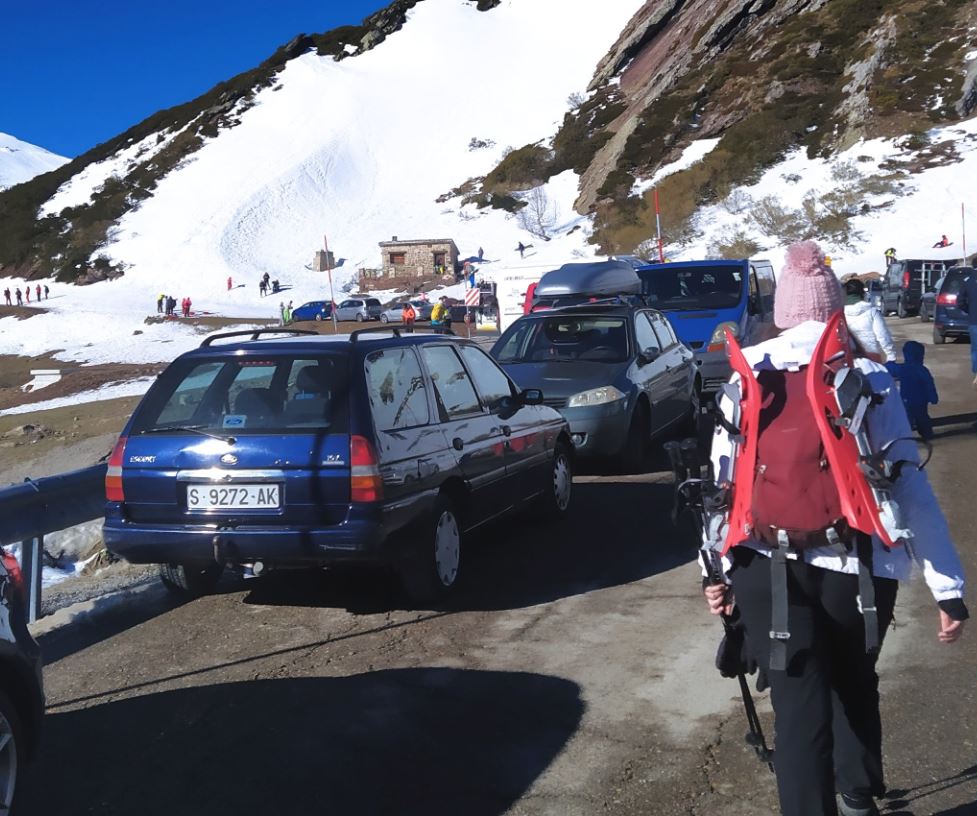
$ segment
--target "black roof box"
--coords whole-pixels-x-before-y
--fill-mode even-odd
[[[543,275],[535,290],[535,298],[546,298],[573,295],[584,295],[603,296],[641,294],[641,281],[631,264],[624,261],[611,260],[602,262],[582,263],[568,263]]]

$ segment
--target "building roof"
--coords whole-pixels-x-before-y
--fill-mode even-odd
[[[450,244],[455,245],[454,239],[446,238],[439,239],[421,239],[399,240],[383,241],[378,244],[381,247],[408,245]]]

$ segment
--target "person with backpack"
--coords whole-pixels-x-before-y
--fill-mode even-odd
[[[889,372],[899,383],[899,391],[912,428],[917,431],[922,439],[927,441],[933,439],[933,430],[932,421],[928,413],[928,406],[938,404],[939,398],[934,379],[928,368],[924,365],[925,347],[917,341],[907,341],[902,345],[904,363],[888,362],[886,367]]]
[[[849,330],[865,353],[882,363],[894,360],[896,356],[893,340],[881,312],[871,303],[865,300],[865,287],[863,282],[855,277],[844,283],[845,295],[845,304],[844,309],[846,322]]]
[[[431,324],[435,333],[447,333],[447,329],[450,329],[450,311],[447,306],[447,302],[446,297],[441,297],[432,309],[431,316]]]
[[[8,306],[12,306],[11,291],[8,286],[4,291],[5,304]]]
[[[49,287],[46,285],[44,285],[44,298],[46,301],[49,297]]]
[[[412,304],[408,300],[404,305],[402,312],[402,317],[405,327],[405,331],[408,333],[413,333],[416,319],[416,313]]]
[[[727,501],[721,513],[721,547],[707,535],[709,554],[721,559],[721,573],[704,562],[704,595],[712,614],[731,614],[737,607],[744,626],[748,650],[769,682],[777,732],[774,759],[782,816],[874,816],[879,812],[872,798],[884,795],[877,662],[879,649],[892,618],[899,580],[908,580],[915,559],[938,606],[938,641],[949,644],[960,638],[966,618],[963,571],[945,521],[913,443],[905,410],[886,368],[864,357],[848,359],[841,287],[816,243],[807,241],[789,247],[775,296],[774,321],[781,334],[741,351],[733,338],[727,340],[735,374],[724,390],[711,455],[716,484]],[[845,460],[854,443],[849,433],[870,445],[873,454],[899,464],[891,470],[891,520],[878,508],[857,503],[847,485],[857,482],[858,456]],[[856,406],[865,410],[864,429],[827,422],[828,363],[843,368],[856,387]],[[864,534],[849,518],[872,519],[875,535]],[[842,347],[841,360],[827,352],[832,333]],[[884,547],[879,529],[893,540]]]
[[[39,303],[41,300],[41,284],[36,284],[35,289],[36,301]]]
[[[23,296],[20,288],[18,287],[15,291],[17,306],[23,306]]]

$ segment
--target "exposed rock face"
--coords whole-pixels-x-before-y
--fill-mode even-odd
[[[619,158],[641,115],[657,98],[691,70],[709,62],[726,49],[735,37],[748,35],[755,40],[766,29],[779,24],[791,16],[823,7],[827,0],[682,0],[648,0],[625,28],[618,40],[598,66],[590,90],[601,87],[612,77],[620,74],[620,89],[627,102],[626,109],[608,129],[615,134],[603,147],[582,179],[580,195],[575,206],[579,212],[585,212],[593,206],[608,175],[617,165]],[[729,124],[729,117],[718,116],[700,125],[700,135],[707,136]]]

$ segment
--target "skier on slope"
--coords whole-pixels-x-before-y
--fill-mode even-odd
[[[782,816],[873,816],[879,812],[872,798],[884,795],[877,662],[878,649],[891,620],[899,581],[908,579],[915,559],[939,607],[939,642],[951,643],[960,637],[968,612],[963,600],[964,574],[945,520],[919,461],[904,408],[890,376],[882,366],[860,356],[851,361],[852,380],[870,387],[865,421],[872,451],[903,463],[890,489],[903,521],[899,546],[883,547],[879,532],[872,537],[849,523],[851,495],[842,496],[837,486],[857,470],[857,453],[849,462],[840,456],[848,431],[828,429],[823,411],[819,421],[813,402],[829,394],[824,383],[826,320],[840,345],[845,340],[841,288],[815,242],[791,245],[775,296],[774,319],[782,334],[738,353],[734,339],[728,340],[731,362],[754,383],[737,374],[730,381],[746,398],[727,392],[720,404],[725,424],[716,429],[711,455],[717,485],[729,487],[722,541],[723,576],[704,563],[704,593],[712,614],[730,614],[735,603],[744,622],[748,649],[768,678],[776,723],[775,764]],[[866,518],[882,519],[878,508],[860,507]]]

